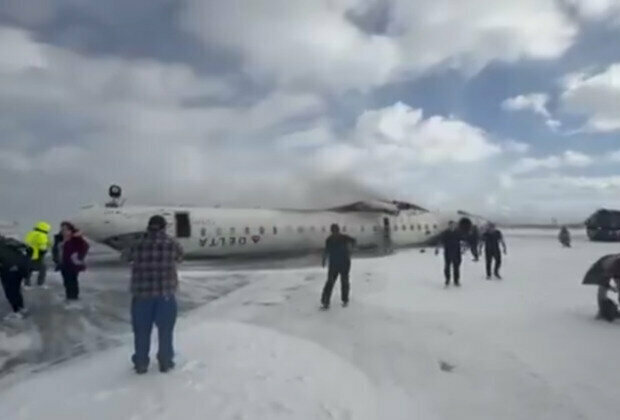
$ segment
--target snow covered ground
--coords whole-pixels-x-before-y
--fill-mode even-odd
[[[595,244],[578,237],[572,249],[561,249],[553,234],[530,233],[509,235],[503,281],[485,281],[482,264],[464,261],[462,287],[444,290],[441,275],[441,257],[413,249],[387,257],[355,259],[352,272],[353,286],[352,305],[345,309],[336,305],[328,312],[318,312],[318,297],[326,273],[318,267],[287,269],[257,268],[210,270],[207,276],[203,270],[187,267],[182,275],[187,288],[204,277],[243,278],[247,284],[181,317],[177,333],[178,369],[163,376],[154,368],[145,376],[135,376],[130,369],[131,334],[119,335],[119,341],[126,343],[113,349],[81,356],[65,363],[47,367],[32,375],[7,375],[0,382],[0,419],[15,419],[285,419],[615,419],[620,408],[620,376],[617,369],[620,325],[595,320],[595,288],[580,285],[583,273],[599,255],[620,251],[619,244]],[[29,345],[26,341],[12,343],[17,348]]]

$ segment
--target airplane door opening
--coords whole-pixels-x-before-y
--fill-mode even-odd
[[[191,224],[190,220],[189,213],[175,213],[175,217],[176,235],[177,238],[191,238]]]

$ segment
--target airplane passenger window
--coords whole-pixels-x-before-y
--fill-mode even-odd
[[[421,231],[422,229],[422,228],[421,224],[416,225],[418,226],[418,230]]]
[[[324,226],[322,226],[321,229],[322,232],[326,232],[326,227]]]
[[[222,229],[223,228],[218,227],[216,230],[216,234],[217,236],[221,236],[223,232]]]
[[[303,233],[304,232],[304,228],[301,226],[300,225],[297,229],[298,234],[299,233]]]
[[[346,226],[342,226],[342,232],[345,233],[347,232],[347,227]]]
[[[244,231],[246,235],[249,235],[250,233],[250,229],[249,227],[245,227]]]
[[[414,231],[415,230],[415,226],[414,225],[410,225],[410,230]]]
[[[259,234],[264,235],[265,233],[265,228],[261,226],[260,228],[259,226]]]
[[[402,228],[403,231],[406,231],[407,230],[407,226],[405,225],[403,225]]]
[[[394,231],[398,231],[398,225],[394,224],[393,229]]]
[[[277,235],[278,231],[277,227],[275,225],[273,228],[273,234],[276,235]]]
[[[231,227],[230,230],[230,234],[234,234],[236,233],[236,229],[235,227]]]
[[[310,229],[311,232],[315,232],[315,230],[316,230],[314,226],[311,226]]]
[[[290,226],[286,226],[286,230],[287,232],[291,232],[293,231],[293,227],[289,225]]]
[[[362,224],[360,231],[363,232],[365,231],[364,227]]]
[[[438,228],[438,227],[435,223],[433,226],[434,231],[435,230],[439,229]]]
[[[202,228],[201,231],[201,236],[204,236],[202,237],[206,236],[207,233],[206,228]]]
[[[376,232],[378,232],[380,229],[380,227],[376,225],[373,226],[373,231]]]

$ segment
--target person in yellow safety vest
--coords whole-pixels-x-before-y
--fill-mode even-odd
[[[31,277],[32,271],[38,271],[38,278],[37,283],[39,286],[43,286],[45,282],[47,268],[45,262],[45,255],[49,247],[49,239],[48,235],[51,229],[50,223],[40,221],[35,225],[34,229],[27,234],[24,241],[30,249],[32,253],[31,260],[31,268],[25,280],[25,286],[31,286]]]

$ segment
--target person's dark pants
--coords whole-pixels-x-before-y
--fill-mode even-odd
[[[492,269],[493,267],[493,274],[497,277],[499,277],[499,271],[501,267],[502,258],[501,257],[501,252],[499,250],[495,251],[485,252],[486,271],[487,277],[491,277]]]
[[[31,277],[33,272],[36,271],[38,272],[37,282],[38,286],[42,286],[45,282],[47,270],[47,267],[45,263],[44,257],[39,258],[41,259],[35,261],[31,261],[30,266],[30,271],[26,277],[24,282],[26,286],[31,286]]]
[[[18,312],[24,308],[24,303],[21,288],[21,282],[23,275],[21,271],[15,271],[3,270],[0,274],[0,276],[5,295],[14,312]]]
[[[135,350],[132,360],[136,368],[147,368],[150,361],[149,356],[151,340],[151,334],[153,325],[157,325],[159,346],[157,357],[160,366],[167,369],[173,366],[174,351],[173,346],[173,332],[177,314],[177,304],[174,295],[169,296],[147,297],[146,298],[136,297],[132,298],[131,311],[132,324],[134,335],[134,344]]]
[[[470,248],[474,261],[478,261],[479,257],[479,250],[478,241],[474,240],[471,240],[469,244]]]
[[[461,255],[456,255],[444,254],[444,268],[445,284],[450,285],[451,275],[453,272],[454,284],[459,286],[460,275]]]
[[[339,264],[330,264],[328,271],[328,277],[322,293],[321,302],[323,306],[329,306],[334,285],[339,276],[340,277],[341,289],[341,301],[346,304],[349,300],[350,284],[349,278],[350,266],[350,262],[344,262]]]
[[[78,300],[79,296],[79,285],[78,280],[79,272],[74,270],[61,269],[61,272],[67,300]]]

